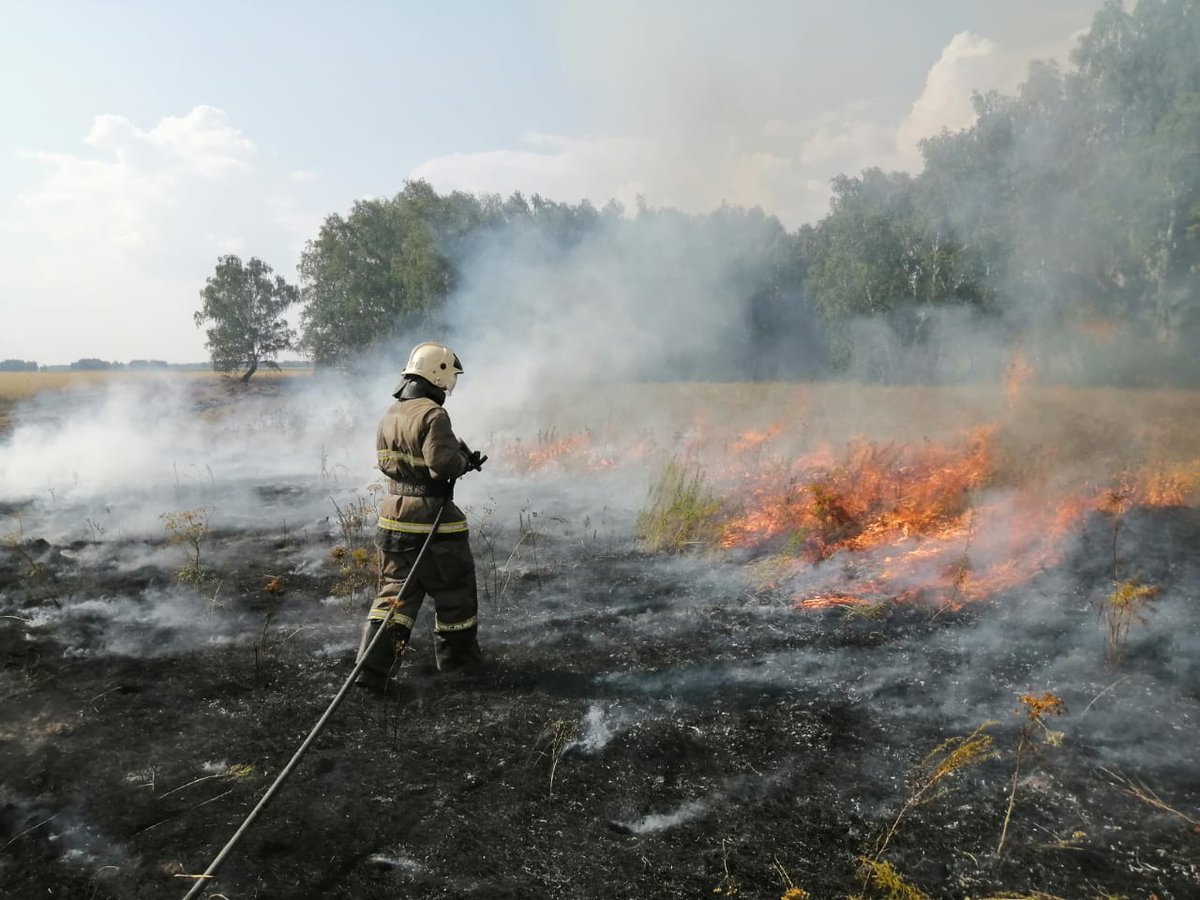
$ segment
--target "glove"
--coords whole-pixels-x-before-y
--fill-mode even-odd
[[[489,458],[478,451],[472,451],[464,440],[460,440],[460,448],[467,456],[468,460],[467,471],[481,471],[483,464]]]

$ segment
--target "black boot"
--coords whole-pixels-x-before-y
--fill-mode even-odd
[[[442,634],[436,649],[439,670],[443,672],[461,671],[468,672],[478,672],[483,666],[484,658],[478,643],[475,629],[462,632],[453,632]]]
[[[369,651],[367,650],[379,629],[380,623],[376,621],[368,621],[364,626],[356,661],[364,661],[354,685],[379,693],[386,691],[391,681],[390,674],[398,654],[403,646],[403,636],[400,629],[390,625]]]

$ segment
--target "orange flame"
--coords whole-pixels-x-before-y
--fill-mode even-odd
[[[914,449],[856,441],[850,447],[847,459],[837,466],[827,463],[827,452],[797,460],[782,490],[771,483],[784,473],[769,473],[750,492],[749,510],[726,523],[721,542],[724,547],[760,546],[781,535],[788,535],[811,561],[825,559],[838,548],[863,549],[933,531],[956,520],[966,510],[968,492],[984,483],[991,470],[990,427],[972,434],[966,450],[929,444]]]

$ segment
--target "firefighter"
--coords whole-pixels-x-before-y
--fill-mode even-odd
[[[457,356],[442,343],[421,343],[412,350],[392,404],[380,422],[377,435],[378,468],[388,477],[388,494],[380,503],[376,542],[381,552],[381,586],[365,624],[358,658],[365,662],[356,684],[380,692],[389,684],[390,672],[408,640],[426,593],[434,597],[437,663],[440,670],[473,669],[481,663],[477,635],[477,599],[476,576],[465,517],[450,495],[451,482],[469,470],[478,470],[486,458],[456,437],[443,405],[463,371]],[[403,586],[443,504],[443,517],[418,568]],[[364,652],[389,611],[394,610],[385,633],[363,660]]]

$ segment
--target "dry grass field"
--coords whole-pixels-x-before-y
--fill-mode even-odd
[[[29,398],[42,392],[87,387],[97,387],[125,381],[146,381],[165,378],[184,379],[191,381],[222,381],[224,377],[210,371],[156,370],[108,370],[104,371],[50,371],[28,372],[0,372],[0,402],[13,402]],[[254,377],[261,380],[285,380],[297,377],[307,377],[307,371],[285,370],[277,372],[265,370],[257,373]]]
[[[1148,465],[1189,465],[1200,459],[1200,391],[1027,385],[1015,392],[998,385],[941,386],[889,386],[832,382],[793,384],[671,384],[622,386],[550,400],[533,410],[533,419],[553,428],[559,440],[582,432],[623,442],[639,434],[674,437],[676,448],[696,447],[720,456],[735,453],[753,458],[807,453],[824,446],[836,452],[856,440],[885,444],[917,445],[958,439],[980,428],[996,428],[995,442],[1016,479],[1035,475],[1098,484],[1132,468]]]
[[[104,371],[68,371],[0,372],[0,435],[10,428],[13,408],[19,403],[46,392],[99,388],[109,385],[152,381],[166,378],[183,380],[199,384],[208,383],[219,384],[230,380],[210,371],[146,370],[108,370]],[[265,381],[285,382],[289,379],[309,376],[307,371],[286,370],[277,372],[266,370],[255,374],[255,378]]]

